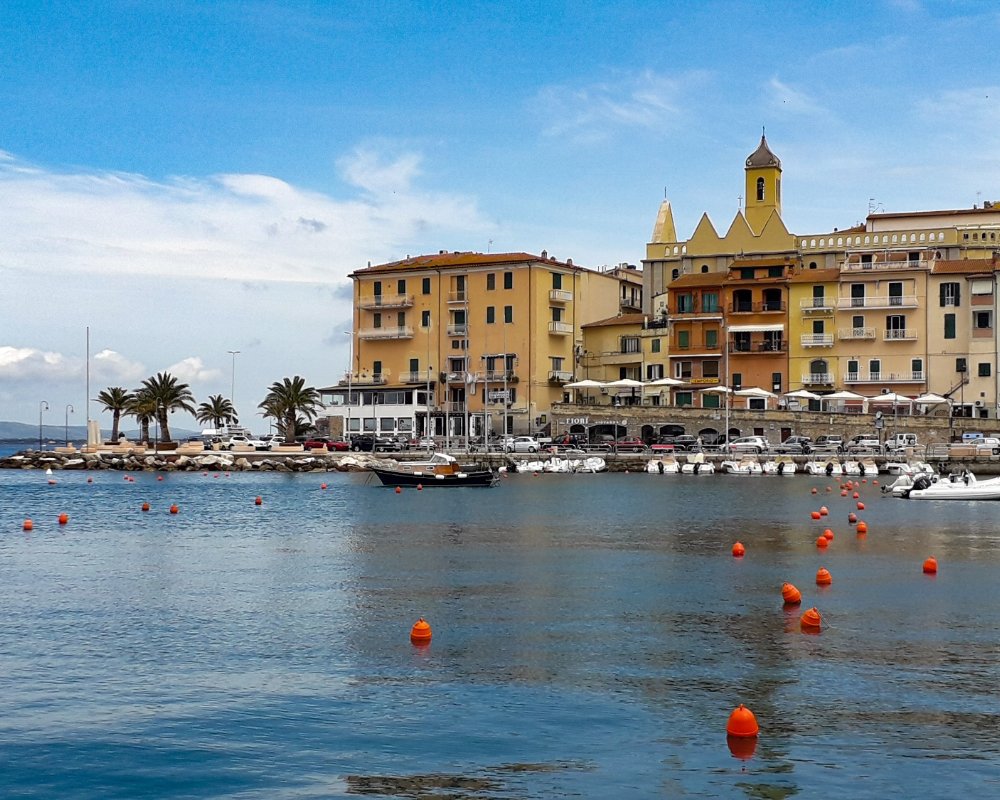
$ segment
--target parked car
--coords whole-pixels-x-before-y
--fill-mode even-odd
[[[252,447],[250,438],[242,435],[234,435],[229,438],[225,445],[226,449],[232,450],[238,447]]]
[[[350,443],[350,449],[354,451],[374,452],[383,451],[401,451],[404,445],[396,437],[367,433],[358,435],[353,437]]]
[[[634,452],[636,453],[643,452],[647,449],[647,445],[642,440],[635,438],[624,438],[616,441],[614,446],[617,451]]]
[[[504,444],[504,448],[505,452],[523,453],[536,453],[542,448],[542,444],[536,439],[530,436],[519,436],[515,437],[508,437],[508,439]]]
[[[326,447],[330,451],[345,451],[349,449],[348,442],[334,440],[328,437],[317,436],[309,439],[304,442],[303,446],[307,449]]]
[[[261,438],[249,438],[247,443],[256,451],[265,451],[268,449],[269,443]]]
[[[692,452],[700,450],[702,445],[700,438],[693,435],[684,434],[673,437],[674,450]]]
[[[767,439],[761,436],[747,436],[734,439],[725,446],[726,450],[731,453],[743,452],[760,453],[766,453],[770,451],[770,444]]]
[[[417,439],[410,439],[407,445],[408,449],[420,449],[433,450],[437,447],[436,442],[433,436],[424,436]]]
[[[977,456],[981,456],[1000,455],[1000,438],[994,437],[985,437],[974,440]]]
[[[790,436],[774,448],[774,452],[778,453],[795,455],[800,454],[810,454],[813,450],[813,443],[811,437],[803,436]]]
[[[834,452],[839,453],[843,451],[844,447],[844,442],[843,437],[836,435],[819,435],[816,439],[813,445],[813,451]]]
[[[880,452],[882,448],[881,442],[876,434],[866,434],[858,434],[850,439],[845,448],[846,452],[851,453],[863,453]]]
[[[884,445],[884,450],[886,454],[899,454],[903,453],[910,448],[914,448],[918,446],[918,442],[916,434],[910,433],[897,433],[887,439]]]

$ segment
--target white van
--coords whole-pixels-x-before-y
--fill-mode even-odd
[[[918,442],[916,434],[910,433],[896,433],[886,440],[884,447],[886,454],[894,454],[903,453],[918,446]]]

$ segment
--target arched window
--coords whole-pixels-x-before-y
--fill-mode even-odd
[[[810,361],[809,371],[814,381],[821,382],[825,380],[825,377],[828,372],[828,361],[821,359],[820,359]]]
[[[709,266],[707,265],[702,265],[701,270],[702,273],[708,273],[709,271]]]
[[[817,267],[817,262],[813,261],[812,260],[809,264],[809,269],[816,269]]]
[[[757,179],[757,201],[763,201],[765,198],[765,182],[762,177]]]
[[[675,280],[679,277],[679,270],[677,269],[673,269],[672,272],[672,279]]]

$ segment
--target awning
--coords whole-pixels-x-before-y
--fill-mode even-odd
[[[747,333],[758,332],[772,332],[784,330],[784,324],[759,325],[754,325],[733,325],[726,328],[730,332],[736,333],[749,332]]]

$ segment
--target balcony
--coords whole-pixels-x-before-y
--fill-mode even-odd
[[[800,308],[802,312],[807,313],[811,312],[822,313],[829,313],[833,311],[834,303],[833,299],[812,297],[813,298],[800,299]]]
[[[549,293],[549,301],[555,303],[567,303],[572,301],[573,297],[572,292],[560,289],[551,289]]]
[[[815,347],[819,346],[828,347],[833,345],[834,341],[834,335],[825,333],[814,333],[810,334],[803,334],[801,337],[801,347]]]
[[[451,384],[457,383],[464,384],[478,380],[479,376],[473,372],[458,370],[460,371],[452,371],[442,374],[442,381]]]
[[[382,294],[368,297],[362,297],[359,301],[359,308],[366,310],[379,309],[384,309],[403,308],[412,306],[414,298],[412,294],[400,294],[386,295]]]
[[[926,373],[922,371],[912,371],[910,372],[871,372],[867,373],[857,372],[849,372],[844,375],[844,383],[923,383],[926,379]]]
[[[465,336],[468,331],[468,327],[466,323],[456,323],[447,325],[447,336]]]
[[[730,305],[729,309],[731,313],[758,313],[783,312],[787,309],[785,301],[770,300],[768,301],[746,302],[735,302]]]
[[[573,327],[570,323],[559,321],[550,321],[548,328],[550,334],[563,335],[569,335],[573,333]]]
[[[465,303],[468,299],[468,292],[465,290],[458,290],[454,291],[450,291],[448,295],[448,304],[459,303]]]
[[[710,344],[702,342],[689,342],[685,344],[679,343],[671,344],[671,351],[679,351],[683,352],[696,351],[703,351],[707,352],[720,351],[720,345],[718,340]]]
[[[917,331],[908,329],[885,329],[883,332],[883,341],[915,341],[917,338]]]
[[[345,373],[343,378],[338,381],[338,384],[342,386],[354,386],[379,385],[387,383],[388,379],[387,375],[383,373],[352,375],[349,373]]]
[[[748,354],[766,354],[770,355],[783,353],[787,352],[787,343],[783,340],[752,340],[750,343],[729,341],[729,353],[735,355]]]
[[[837,338],[844,340],[874,340],[876,336],[875,328],[863,327],[861,328],[850,328],[838,329],[837,334]]]
[[[571,382],[573,378],[573,372],[553,370],[549,371],[548,378],[549,382],[563,384]]]
[[[513,370],[487,370],[485,373],[485,381],[491,383],[516,383],[519,379]]]
[[[840,297],[837,301],[837,308],[842,310],[847,309],[875,309],[898,308],[916,308],[918,304],[916,296],[888,296],[876,297],[872,296],[858,297]]]
[[[884,261],[880,262],[849,262],[845,261],[840,263],[840,271],[853,272],[890,271],[895,270],[929,269],[931,265],[930,261],[922,259],[917,260]]]
[[[413,371],[401,373],[400,378],[401,383],[408,384],[414,384],[427,383],[435,380],[434,374],[427,370],[423,371]]]
[[[832,385],[834,381],[834,375],[831,373],[810,373],[802,375],[801,379],[802,385],[813,386],[821,386]]]
[[[466,409],[466,403],[463,401],[447,401],[445,404],[445,410],[450,413],[464,413]]]
[[[404,339],[413,337],[413,329],[409,326],[395,326],[391,327],[365,328],[360,330],[358,334],[360,339],[369,340],[395,339]]]

